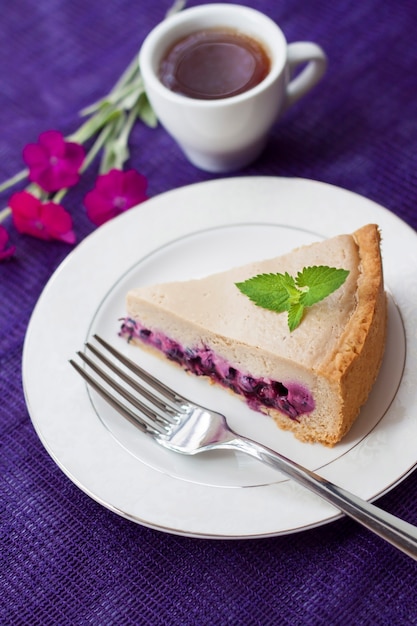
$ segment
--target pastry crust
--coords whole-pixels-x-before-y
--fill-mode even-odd
[[[350,429],[359,413],[361,406],[365,403],[378,375],[384,352],[386,336],[387,318],[387,306],[384,288],[382,260],[380,250],[380,235],[377,225],[369,224],[356,231],[352,235],[357,245],[360,259],[359,274],[357,283],[356,306],[337,345],[328,356],[317,371],[317,375],[326,379],[334,397],[330,407],[327,400],[322,403],[331,409],[331,415],[321,415],[309,421],[307,416],[301,418],[299,424],[288,424],[277,411],[268,411],[281,428],[292,430],[300,440],[308,442],[319,441],[325,445],[332,446],[343,438]]]
[[[376,225],[369,225],[356,231],[353,236],[358,246],[361,263],[358,284],[357,306],[340,341],[339,350],[333,356],[333,364],[328,364],[326,373],[338,379],[342,403],[342,414],[340,438],[349,430],[358,413],[349,399],[355,397],[360,408],[364,404],[375,381],[382,361],[385,345],[387,322],[387,308],[386,295],[384,290],[383,271],[380,249],[380,234]]]

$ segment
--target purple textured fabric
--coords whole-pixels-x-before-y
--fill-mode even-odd
[[[52,461],[34,431],[25,404],[20,377],[22,348],[29,317],[48,278],[72,248],[66,244],[42,241],[16,233],[9,217],[4,222],[17,249],[16,257],[0,265],[0,516],[0,623],[18,625],[140,624],[186,626],[247,626],[352,624],[393,626],[417,624],[416,563],[346,518],[307,532],[262,540],[214,541],[171,536],[142,527],[107,511],[72,484]],[[311,40],[323,45],[330,59],[328,74],[320,87],[295,106],[274,129],[266,153],[240,175],[296,176],[316,179],[350,189],[382,204],[416,229],[417,155],[417,37],[417,5],[414,0],[311,0],[250,0],[242,3],[264,11],[281,25],[289,41]],[[2,2],[0,50],[0,181],[23,169],[21,153],[25,143],[34,142],[42,131],[55,128],[67,135],[79,126],[78,111],[106,93],[138,50],[146,33],[164,17],[171,0],[153,2],[60,0]],[[132,137],[130,166],[147,176],[151,197],[174,187],[215,178],[192,167],[161,128],[151,130],[137,124]],[[381,507],[417,525],[417,476],[416,472],[378,501]],[[65,200],[80,241],[94,229],[85,214],[81,199],[92,188],[97,172],[92,167]],[[8,192],[0,198],[6,207]]]

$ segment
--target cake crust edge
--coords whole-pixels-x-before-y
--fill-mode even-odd
[[[287,423],[277,411],[267,411],[282,429],[291,430],[298,439],[304,442],[318,442],[331,447],[338,443],[350,429],[358,416],[361,408],[366,401],[378,375],[384,354],[387,324],[387,304],[384,286],[382,262],[380,247],[381,236],[377,224],[369,224],[355,231],[352,235],[358,247],[360,259],[360,274],[358,280],[357,305],[335,350],[331,353],[326,361],[316,373],[326,379],[339,398],[339,409],[332,415],[333,425],[332,432],[315,431],[308,422],[308,415],[297,423]]]

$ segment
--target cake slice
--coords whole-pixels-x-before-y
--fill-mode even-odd
[[[200,279],[134,288],[127,295],[127,316],[122,325],[121,334],[134,342],[157,350],[192,374],[204,376],[240,396],[251,408],[270,415],[280,428],[292,431],[298,439],[307,442],[318,442],[331,446],[341,440],[354,422],[376,379],[383,355],[386,330],[386,307],[378,226],[370,224],[349,235],[342,235],[299,248],[283,256],[238,267]],[[239,290],[236,284],[260,274],[287,273],[294,276],[304,268],[311,266],[328,266],[348,270],[349,274],[343,284],[326,298],[307,309],[299,326],[290,332],[286,313],[279,313],[259,307]]]

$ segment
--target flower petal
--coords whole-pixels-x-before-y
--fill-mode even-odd
[[[52,202],[49,202],[42,205],[41,214],[41,218],[45,228],[52,238],[57,239],[64,239],[68,242],[68,235],[73,243],[75,236],[72,230],[72,219],[69,213],[60,205]]]
[[[17,218],[26,220],[39,218],[40,208],[40,200],[28,192],[26,191],[21,191],[13,194],[9,200],[9,206],[12,212],[13,218]]]
[[[146,178],[135,170],[129,170],[125,172],[123,184],[124,194],[126,198],[127,202],[126,208],[130,208],[138,204],[147,199],[146,193],[147,186],[147,182]]]
[[[65,160],[74,170],[78,171],[82,164],[85,158],[85,151],[82,145],[72,142],[66,142],[65,153]]]
[[[113,202],[113,198],[105,195],[94,189],[86,194],[84,201],[87,211],[88,218],[97,226],[99,226],[108,221],[117,215],[117,213],[114,208]]]
[[[37,167],[44,167],[45,162],[48,158],[48,153],[46,149],[42,146],[38,144],[27,144],[23,150],[23,159],[24,161],[30,169]]]
[[[41,239],[50,239],[49,234],[46,232],[41,219],[41,201],[24,190],[15,194],[10,198],[9,205],[12,211],[13,222],[17,230],[21,233],[28,234]]]
[[[95,189],[101,193],[110,196],[117,196],[123,193],[123,176],[124,172],[116,169],[112,169],[107,173],[99,176],[96,181]]]
[[[71,142],[66,142],[62,134],[57,131],[52,130],[42,133],[39,137],[38,144],[28,144],[23,151],[23,157],[29,168],[29,179],[37,184],[46,192],[50,193],[73,186],[78,183],[80,178],[79,171],[85,157],[85,151],[82,145]]]
[[[65,152],[65,141],[64,137],[61,132],[54,130],[50,130],[44,132],[39,135],[38,141],[40,145],[44,147],[49,154],[53,154],[58,157],[62,157]]]
[[[94,189],[87,194],[84,201],[89,219],[96,225],[100,225],[136,205],[146,200],[147,196],[145,192],[147,187],[147,182],[146,178],[135,170],[122,171],[116,169],[112,169],[107,173],[102,175],[97,178]]]
[[[13,221],[16,228],[19,232],[26,234],[45,240],[57,239],[69,243],[74,243],[76,238],[72,226],[72,219],[68,212],[60,205],[55,203],[49,202],[44,204],[30,193],[24,191],[15,193],[10,199],[9,204],[12,211]]]
[[[77,172],[67,168],[65,163],[59,161],[58,163],[42,170],[31,171],[30,179],[37,183],[42,189],[50,193],[76,185],[80,181],[80,176]]]

